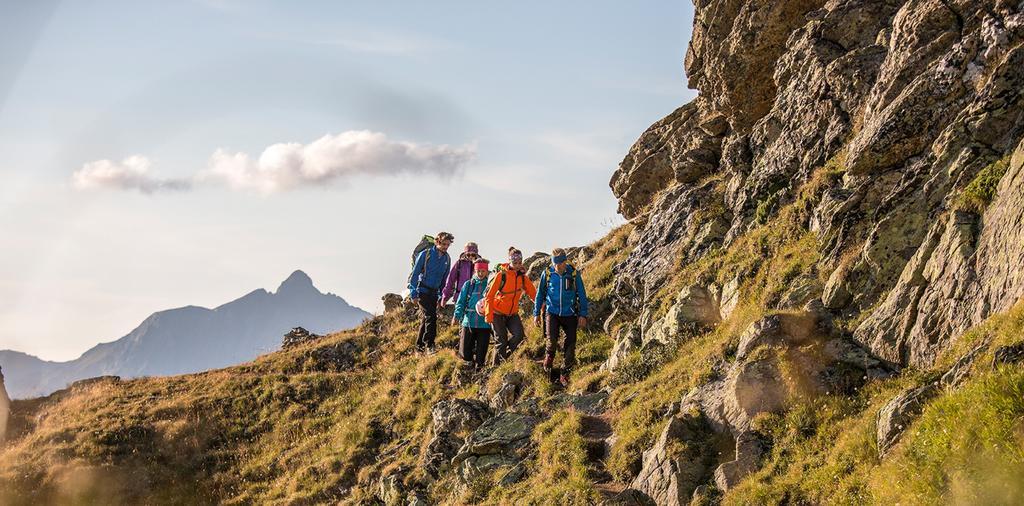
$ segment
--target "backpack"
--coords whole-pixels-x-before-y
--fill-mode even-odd
[[[425,274],[427,265],[428,265],[430,258],[430,250],[435,243],[434,237],[429,235],[424,235],[412,253],[411,266],[409,267],[415,267],[416,260],[420,253],[424,251],[427,251],[424,261],[423,267],[420,274]],[[408,282],[411,284],[416,275],[413,271],[410,275]]]

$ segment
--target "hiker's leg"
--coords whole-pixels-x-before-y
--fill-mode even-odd
[[[508,355],[508,336],[507,319],[504,315],[494,314],[492,326],[495,337],[496,345],[494,360],[494,365],[500,365]]]
[[[432,294],[424,294],[420,296],[421,306],[424,311],[424,324],[423,341],[428,348],[434,348],[437,331],[437,293]]]
[[[525,332],[521,318],[518,314],[509,317],[507,324],[510,336],[508,341],[509,345],[508,356],[515,352],[525,339]]]
[[[474,338],[473,329],[469,327],[461,327],[458,346],[458,356],[464,360],[469,361],[473,361],[473,342]]]
[[[422,295],[416,299],[420,310],[420,324],[416,344],[417,350],[423,350],[427,346],[425,338],[426,334],[427,316],[427,310],[424,305],[424,299]]]
[[[558,316],[551,313],[547,313],[545,322],[547,339],[545,354],[545,363],[548,368],[552,364],[557,353],[559,333]]]
[[[559,317],[560,321],[560,326],[565,330],[564,351],[564,369],[566,376],[573,370],[576,364],[576,344],[579,320],[577,316],[569,316],[567,317]]]
[[[478,329],[474,329],[476,336],[475,343],[476,347],[475,354],[475,363],[478,368],[483,368],[485,364],[490,338],[492,332],[491,329],[485,328]]]

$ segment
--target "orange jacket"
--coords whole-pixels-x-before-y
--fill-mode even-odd
[[[513,315],[518,313],[520,299],[524,292],[533,301],[536,297],[536,288],[527,276],[523,273],[511,270],[508,264],[501,264],[498,268],[498,273],[492,280],[486,294],[486,321],[492,324],[494,312],[504,315]]]

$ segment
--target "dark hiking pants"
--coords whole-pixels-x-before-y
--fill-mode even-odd
[[[565,336],[563,350],[564,353],[563,358],[564,364],[562,370],[564,374],[568,375],[574,367],[576,363],[576,348],[577,332],[579,321],[578,316],[561,316],[548,313],[546,319],[546,329],[547,337],[546,358],[550,358],[553,363],[559,345],[559,330],[564,331]]]
[[[417,299],[421,312],[421,323],[416,344],[417,350],[424,350],[434,347],[437,331],[437,312],[438,294],[435,292],[422,292]]]
[[[462,327],[459,344],[459,355],[465,361],[473,363],[477,369],[485,367],[486,356],[492,332],[491,328],[480,328]]]
[[[513,353],[523,341],[525,336],[524,328],[519,314],[509,315],[505,315],[494,313],[493,318],[492,327],[494,332],[496,343],[496,347],[494,361],[494,365],[499,365]]]

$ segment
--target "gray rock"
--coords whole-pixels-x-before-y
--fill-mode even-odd
[[[537,425],[538,419],[531,416],[513,412],[505,412],[487,420],[468,436],[465,443],[453,460],[453,464],[460,462],[472,456],[479,456],[500,454],[507,455],[514,454],[529,444],[529,438]]]
[[[995,368],[1003,364],[1015,364],[1024,361],[1024,342],[1011,345],[998,347],[994,352],[992,363],[992,367]],[[3,390],[0,390],[1,395]],[[3,398],[0,398],[1,403]]]
[[[719,465],[714,472],[714,481],[719,490],[725,492],[736,486],[746,477],[757,470],[760,466],[760,462],[765,452],[765,447],[759,436],[751,431],[746,431],[737,435],[735,443],[736,459]]]
[[[601,506],[655,506],[655,502],[644,493],[632,488],[628,488],[611,497],[601,502]]]
[[[401,295],[393,293],[388,293],[381,297],[384,305],[384,314],[390,314],[404,310],[403,309],[403,298]]]
[[[423,464],[424,471],[430,476],[437,478],[450,469],[450,464],[451,460],[458,452],[464,443],[464,440],[458,436],[449,432],[444,432],[440,433],[435,433],[428,443],[424,453]]]
[[[490,401],[490,406],[496,411],[504,411],[510,409],[517,401],[523,389],[526,379],[524,375],[518,371],[512,371],[505,374],[502,378],[502,383]]]
[[[283,336],[281,349],[287,349],[309,342],[319,339],[324,337],[308,331],[302,327],[296,327]]]
[[[434,405],[431,411],[434,434],[453,433],[451,434],[463,434],[473,431],[491,417],[492,413],[488,405],[481,401],[474,399],[452,399],[441,401]]]
[[[898,440],[907,427],[921,412],[926,402],[936,396],[939,392],[938,384],[933,382],[922,386],[909,389],[899,394],[891,400],[879,411],[876,421],[876,438],[880,456],[884,456]]]
[[[596,416],[601,414],[605,411],[609,393],[603,392],[572,394],[563,392],[555,395],[549,400],[549,406],[554,409],[560,409],[571,408],[583,414]]]
[[[639,475],[631,482],[630,487],[646,495],[659,505],[679,505],[688,504],[695,489],[707,480],[711,472],[710,468],[713,450],[705,443],[710,430],[700,415],[683,414],[670,418],[654,446],[643,453],[642,467]],[[679,446],[685,449],[679,451]]]
[[[503,454],[486,454],[484,455],[471,455],[460,461],[458,465],[458,476],[463,483],[470,483],[482,475],[493,472],[502,468],[510,468],[514,469],[520,465],[520,459]]]

